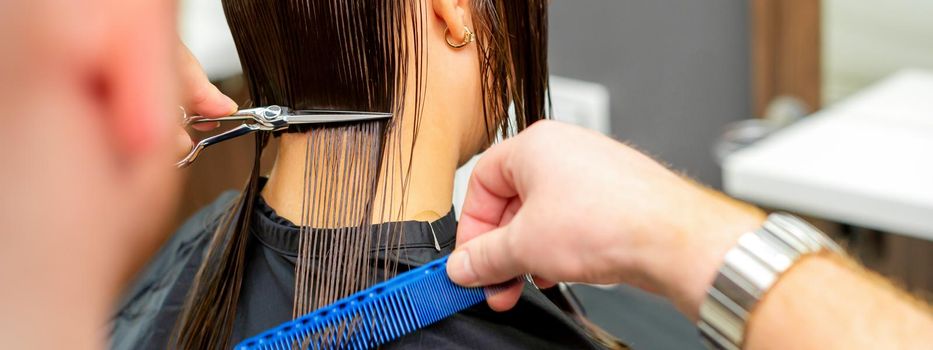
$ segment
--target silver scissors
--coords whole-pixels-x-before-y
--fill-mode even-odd
[[[205,138],[197,142],[183,159],[176,163],[176,167],[183,168],[191,164],[206,147],[231,139],[258,131],[277,131],[286,129],[290,126],[306,124],[322,124],[352,122],[370,120],[387,119],[391,117],[391,113],[326,110],[293,110],[287,107],[274,105],[245,109],[240,110],[228,116],[215,118],[210,118],[199,116],[189,116],[183,113],[183,126],[188,126],[199,123],[237,121],[244,122],[244,124],[219,134]]]

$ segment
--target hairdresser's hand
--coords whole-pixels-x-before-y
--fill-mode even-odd
[[[188,115],[198,115],[208,117],[219,117],[231,114],[238,109],[238,105],[230,98],[222,93],[217,87],[212,84],[198,61],[191,53],[186,46],[179,42],[178,47],[179,71],[182,84],[183,107]],[[179,128],[177,132],[178,146],[177,154],[182,155],[186,154],[192,146],[190,137],[183,128]],[[196,130],[207,131],[217,128],[220,123],[200,123],[191,126]]]
[[[760,225],[764,216],[757,210],[705,189],[675,174],[645,155],[595,132],[556,122],[545,121],[537,123],[515,137],[489,149],[478,163],[471,178],[457,235],[457,249],[448,261],[448,272],[455,282],[469,286],[487,285],[502,282],[525,273],[533,273],[542,288],[559,281],[599,283],[627,283],[667,296],[685,314],[695,318],[701,300],[725,252],[741,234]],[[521,291],[514,286],[488,300],[491,307],[499,310],[512,308]]]

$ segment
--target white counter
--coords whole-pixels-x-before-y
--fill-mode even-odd
[[[898,73],[847,99],[809,117],[756,144],[729,156],[723,164],[724,188],[730,195],[768,207],[796,212],[854,225],[933,240],[933,71],[909,70]]]

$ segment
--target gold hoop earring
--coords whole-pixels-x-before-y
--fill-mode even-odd
[[[457,43],[451,41],[451,40],[449,27],[445,28],[445,34],[444,32],[446,42],[450,47],[455,48],[459,48],[463,47],[467,45],[475,40],[475,34],[470,29],[470,28],[465,25],[464,26],[465,33],[463,42]]]

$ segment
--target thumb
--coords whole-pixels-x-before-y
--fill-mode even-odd
[[[456,249],[450,256],[447,263],[447,273],[454,282],[467,287],[475,287],[500,283],[520,275],[524,273],[525,267],[512,248],[513,244],[509,232],[512,225],[508,225],[493,230],[474,238]]]
[[[207,117],[218,117],[228,115],[236,111],[238,107],[237,103],[229,97],[225,95],[215,86],[210,81],[199,62],[189,50],[183,44],[179,43],[181,80],[183,84],[185,94],[187,95],[185,99],[185,108],[189,111],[195,114]]]

